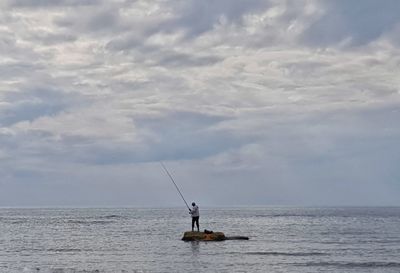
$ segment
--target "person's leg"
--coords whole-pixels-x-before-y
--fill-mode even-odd
[[[197,229],[199,232],[199,217],[196,217],[196,223]]]
[[[194,229],[195,217],[192,217],[192,231],[194,231]]]

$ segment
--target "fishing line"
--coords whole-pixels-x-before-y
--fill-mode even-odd
[[[166,173],[169,177],[173,183],[178,192],[185,203],[185,204],[189,210],[190,212],[190,208],[187,203],[184,197],[179,188],[175,182],[173,178],[163,163],[163,162],[160,161],[161,166],[162,166]]]

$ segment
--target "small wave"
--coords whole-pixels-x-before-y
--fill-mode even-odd
[[[247,252],[244,254],[251,255],[262,255],[279,256],[318,256],[327,255],[326,253],[316,252]]]
[[[307,263],[296,263],[292,265],[295,265],[299,266],[316,267],[331,267],[352,268],[400,268],[400,263],[398,262],[309,262]]]
[[[281,217],[290,218],[318,218],[322,216],[311,214],[270,214],[268,215],[255,215],[255,217],[262,218],[277,218]]]
[[[83,251],[82,249],[66,248],[49,248],[51,249],[47,249],[47,251],[56,252],[79,252]]]
[[[112,214],[110,215],[101,216],[98,218],[105,219],[116,219],[125,218],[124,216]]]
[[[106,224],[113,223],[113,221],[99,220],[70,220],[68,221],[67,222],[67,223],[74,224],[84,224],[88,225],[93,224]]]
[[[25,220],[16,220],[9,223],[14,224],[19,224],[17,225],[22,224],[28,222]]]
[[[109,271],[104,271],[100,269],[91,269],[93,270],[83,269],[63,268],[43,268],[37,267],[33,268],[29,268],[25,267],[27,268],[22,269],[22,272],[27,273],[35,273],[39,272],[50,273],[104,273]],[[121,273],[139,273],[146,272],[148,271],[140,270],[125,270],[121,269],[123,270],[114,271],[112,272]]]
[[[113,223],[113,221],[98,220],[92,220],[94,221],[90,221],[87,223],[94,224],[106,224]]]
[[[352,244],[351,242],[339,241],[320,241],[320,243],[328,245],[348,245]]]

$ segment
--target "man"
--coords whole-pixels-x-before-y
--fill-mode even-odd
[[[193,201],[192,205],[192,209],[188,209],[190,210],[189,214],[190,213],[192,217],[192,231],[194,231],[194,225],[196,222],[197,229],[199,232],[199,207]]]

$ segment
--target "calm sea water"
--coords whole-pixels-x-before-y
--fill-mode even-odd
[[[347,272],[380,272],[400,273],[400,208],[268,208],[229,208],[209,209],[201,208],[200,228],[222,231],[227,235],[243,235],[251,237],[249,241],[199,242],[184,242],[180,240],[184,231],[190,229],[190,218],[185,209],[7,209],[0,209],[0,272],[55,272],[59,273],[76,272],[259,272]]]

